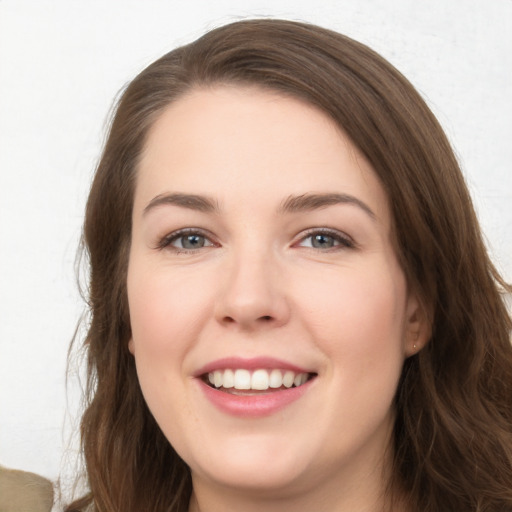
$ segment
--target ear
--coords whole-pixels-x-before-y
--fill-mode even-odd
[[[133,355],[135,355],[135,351],[134,347],[133,338],[130,338],[129,342],[128,343],[128,348],[129,352]]]
[[[411,291],[408,296],[406,314],[404,334],[405,334],[404,349],[407,358],[419,352],[429,341],[431,334],[431,316],[425,304],[418,298],[418,294]]]

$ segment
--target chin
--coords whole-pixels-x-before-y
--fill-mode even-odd
[[[203,451],[197,461],[193,461],[190,465],[192,474],[215,483],[220,486],[228,488],[272,494],[289,490],[300,484],[307,473],[307,463],[303,458],[304,452],[296,448],[283,450],[284,445],[282,439],[278,442],[274,441],[237,439],[238,442],[232,443],[222,452],[208,455]],[[207,459],[217,461],[212,464],[203,464]]]

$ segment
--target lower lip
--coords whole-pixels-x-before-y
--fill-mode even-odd
[[[248,395],[237,395],[221,391],[211,387],[199,379],[200,386],[206,397],[219,409],[224,412],[234,416],[249,418],[263,417],[271,415],[283,409],[290,404],[303,396],[308,390],[313,379],[300,386],[262,394]]]

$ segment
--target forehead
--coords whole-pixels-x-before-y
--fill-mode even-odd
[[[167,107],[157,119],[149,132],[138,171],[136,202],[142,197],[148,201],[158,194],[170,192],[183,192],[214,196],[220,203],[231,198],[234,192],[240,197],[259,197],[281,201],[285,195],[298,195],[311,192],[338,192],[361,196],[362,200],[370,201],[381,217],[389,217],[385,193],[371,166],[332,119],[318,109],[298,99],[253,87],[220,86],[193,90]]]

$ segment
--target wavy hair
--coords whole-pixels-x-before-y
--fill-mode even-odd
[[[90,493],[65,509],[69,512],[89,507],[96,512],[186,512],[191,492],[190,471],[161,432],[146,405],[138,383],[134,361],[127,347],[130,335],[126,280],[131,231],[131,218],[137,165],[150,127],[166,107],[194,88],[227,84],[256,86],[301,99],[329,115],[368,159],[389,197],[394,223],[395,250],[410,286],[416,290],[431,320],[431,340],[418,354],[406,359],[395,400],[396,414],[392,451],[393,469],[389,484],[390,496],[399,491],[410,509],[425,512],[512,511],[512,369],[511,322],[503,295],[511,290],[497,272],[487,254],[472,203],[452,149],[437,120],[413,87],[394,67],[369,48],[343,35],[313,25],[273,19],[241,21],[213,30],[196,41],[168,53],[141,72],[124,91],[118,103],[87,202],[83,242],[90,264],[89,297],[90,323],[85,341],[88,364],[87,402],[81,425],[81,438]]]

